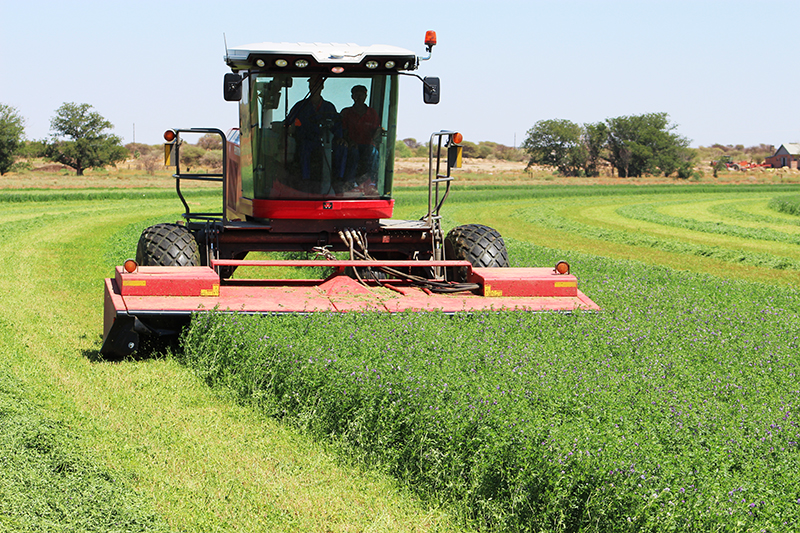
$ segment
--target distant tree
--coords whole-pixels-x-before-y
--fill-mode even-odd
[[[521,151],[512,147],[506,146],[498,143],[494,150],[492,155],[496,158],[501,160],[512,161],[521,161],[524,157]]]
[[[223,156],[222,149],[216,149],[214,150],[207,150],[200,158],[198,162],[199,166],[207,168],[211,170],[221,170],[222,166]]]
[[[128,156],[128,152],[121,144],[120,138],[104,131],[114,126],[91,108],[90,104],[65,103],[55,111],[57,115],[51,119],[52,141],[48,144],[46,154],[48,158],[75,169],[78,176],[83,175],[85,169],[102,167],[125,160]]]
[[[774,155],[776,150],[774,145],[761,143],[757,146],[752,146],[745,149],[745,152],[754,162],[759,164],[763,163],[766,158]]]
[[[402,140],[402,142],[406,144],[409,148],[413,150],[418,148],[421,145],[413,138],[407,138]]]
[[[468,141],[462,141],[461,145],[463,150],[462,155],[466,158],[474,158],[478,157],[478,146],[476,143]]]
[[[15,108],[4,104],[0,104],[0,175],[4,174],[9,171],[14,163],[15,157],[18,153],[22,145],[24,137],[24,120]]]
[[[607,120],[609,161],[617,170],[619,177],[637,177],[647,174],[663,173],[668,175],[685,165],[692,155],[688,149],[689,140],[673,132],[676,126],[670,124],[667,113],[651,113],[642,115],[615,117]]]
[[[205,150],[219,150],[223,148],[222,139],[219,134],[209,133],[202,137],[198,140],[197,145]]]
[[[150,175],[154,175],[157,168],[163,166],[163,156],[155,152],[151,152],[141,155],[137,160],[137,167],[141,170],[145,170]]]
[[[183,143],[180,148],[180,155],[181,165],[185,167],[187,171],[194,166],[198,166],[202,157],[205,155],[205,150],[196,145],[194,145],[187,143]]]
[[[496,143],[486,142],[481,142],[478,146],[477,153],[476,157],[483,159],[489,158],[493,153]]]
[[[47,140],[33,140],[31,141],[26,141],[20,149],[20,155],[29,159],[42,158],[46,157]]]
[[[587,154],[586,162],[584,168],[586,176],[598,176],[600,173],[600,167],[601,161],[608,158],[607,141],[608,143],[608,126],[603,122],[597,123],[588,123],[583,125],[583,141],[586,148]]]
[[[527,133],[527,137],[521,147],[529,156],[528,167],[536,164],[556,167],[564,176],[575,176],[580,175],[587,159],[587,151],[582,140],[582,127],[568,120],[558,119],[538,121]]]
[[[412,152],[409,146],[403,141],[398,140],[395,144],[395,157],[403,158],[407,158],[412,156]]]
[[[137,157],[149,155],[152,152],[157,151],[162,152],[162,145],[151,145],[140,143],[128,143],[123,147],[129,152],[130,156],[135,158]]]

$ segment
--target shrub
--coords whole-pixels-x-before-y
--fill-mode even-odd
[[[199,166],[204,167],[213,170],[220,170],[222,167],[223,154],[221,149],[216,150],[209,150],[204,153],[201,157],[198,162]]]

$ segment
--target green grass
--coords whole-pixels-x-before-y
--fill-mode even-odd
[[[179,201],[126,197],[118,199],[4,203],[0,250],[0,319],[9,334],[0,339],[0,360],[19,394],[7,398],[11,409],[22,411],[48,434],[63,433],[73,457],[98,479],[87,479],[88,486],[101,486],[105,475],[114,482],[111,502],[80,500],[69,518],[55,519],[36,506],[18,531],[84,531],[82,524],[91,523],[98,512],[124,517],[132,507],[144,528],[147,517],[173,531],[457,531],[444,510],[421,502],[386,476],[340,465],[330,450],[291,428],[257,417],[205,387],[191,372],[168,357],[109,364],[98,360],[102,326],[102,278],[110,275],[119,258],[132,256],[139,228],[156,219],[171,220],[182,211]],[[58,508],[63,501],[58,478],[44,479],[40,484],[21,486],[15,499],[3,496],[0,508],[13,507],[22,499],[41,500],[43,508]],[[113,521],[99,529],[113,530]]]
[[[711,273],[733,279],[745,279],[792,284],[800,283],[800,275],[796,269],[800,256],[800,251],[795,244],[756,240],[728,234],[699,231],[697,227],[683,228],[644,221],[634,221],[619,214],[618,210],[630,206],[676,202],[696,202],[684,204],[690,206],[718,202],[738,202],[740,212],[744,209],[752,217],[766,217],[768,198],[778,191],[787,195],[797,190],[794,186],[750,186],[622,187],[612,186],[593,194],[590,187],[553,187],[551,192],[531,188],[455,190],[443,212],[445,225],[450,226],[460,223],[482,223],[496,228],[505,236],[543,246],[584,252],[617,259],[631,259],[699,272]],[[413,216],[421,207],[411,202],[409,197],[398,197],[399,216]],[[772,232],[790,233],[793,227],[789,219],[779,224],[769,223]],[[729,227],[744,232],[753,221],[726,221]],[[692,214],[684,215],[695,227],[701,223]],[[655,208],[661,216],[664,208]]]
[[[790,197],[776,197],[769,201],[769,207],[776,211],[796,216],[800,216],[800,196],[792,196]]]
[[[468,525],[504,530],[528,516],[544,530],[566,530],[583,519],[633,521],[630,531],[670,523],[658,508],[642,507],[638,484],[627,478],[625,497],[591,492],[604,484],[586,473],[607,461],[637,460],[653,473],[652,457],[662,458],[658,479],[673,491],[688,487],[675,481],[687,473],[682,452],[668,455],[665,442],[653,438],[676,421],[652,404],[637,403],[636,383],[656,401],[683,401],[685,418],[699,423],[708,413],[725,413],[747,401],[741,420],[762,431],[792,387],[789,328],[796,328],[798,271],[779,264],[800,258],[790,238],[756,239],[752,230],[763,224],[772,236],[793,234],[794,219],[767,206],[770,198],[797,196],[793,186],[567,187],[464,188],[454,191],[444,209],[446,225],[475,222],[496,226],[510,243],[513,264],[551,264],[557,257],[569,259],[584,291],[608,310],[600,315],[532,316],[505,324],[500,316],[485,324],[413,316],[403,317],[415,329],[399,347],[383,339],[394,319],[364,318],[325,337],[297,335],[294,354],[342,351],[341,369],[384,353],[403,360],[393,374],[398,379],[413,371],[417,388],[435,400],[437,379],[450,379],[474,368],[493,368],[502,373],[476,377],[462,392],[488,394],[499,378],[511,385],[519,376],[500,364],[497,353],[554,366],[553,382],[543,381],[538,420],[567,420],[551,431],[545,453],[525,452],[541,473],[541,499],[526,500],[525,489],[508,499],[511,483],[492,481],[510,460],[507,428],[480,434],[486,448],[471,440],[467,418],[456,419],[462,444],[446,456],[423,456],[446,425],[431,422],[423,432],[409,434],[406,448],[381,447],[369,423],[425,422],[372,407],[344,414],[335,437],[304,408],[280,413],[278,398],[262,392],[241,396],[205,385],[205,379],[170,357],[110,364],[97,361],[102,319],[102,281],[122,259],[133,256],[138,231],[153,222],[174,220],[184,210],[173,194],[141,196],[141,191],[41,191],[0,193],[0,311],[3,408],[20,428],[41,427],[57,456],[67,456],[89,486],[116,495],[106,503],[77,505],[68,521],[51,523],[42,510],[19,530],[83,530],[68,524],[97,523],[96,512],[129,517],[140,527],[166,527],[175,531],[452,531]],[[787,530],[778,519],[797,520],[796,512],[777,497],[795,491],[790,454],[765,455],[753,435],[731,426],[739,447],[716,440],[717,469],[702,477],[720,501],[692,494],[692,522],[731,531],[766,525],[769,530]],[[602,406],[631,417],[630,435],[640,438],[641,451],[616,443],[607,456],[571,463],[563,478],[548,459],[564,458],[575,438],[614,437],[611,425],[587,426]],[[397,217],[419,218],[425,196],[417,190],[400,190],[397,194]],[[701,409],[696,399],[713,386],[712,374],[744,388],[726,390],[727,400]],[[649,386],[659,365],[672,362],[675,397]],[[47,454],[27,457],[35,476],[54,476],[37,486],[60,486]],[[64,490],[30,489],[16,492],[58,509]],[[199,193],[190,200],[202,210],[218,203],[215,193]],[[731,469],[727,451],[753,463],[749,471]],[[356,391],[353,383],[340,380],[316,391]],[[640,206],[652,220],[636,220],[617,211]],[[618,371],[618,376],[587,373],[605,361]],[[550,391],[573,391],[586,396],[559,400]],[[700,445],[680,440],[681,448],[702,457]],[[687,253],[682,245],[719,251],[711,255]],[[747,490],[746,508],[726,499]],[[276,328],[275,333],[297,331],[292,318]],[[716,216],[726,231],[703,231]],[[306,383],[297,382],[297,394],[315,398]],[[17,507],[11,496],[2,496],[0,509]],[[267,388],[271,383],[251,377],[249,387]],[[581,508],[572,496],[585,492],[591,496]],[[13,466],[7,477],[24,476],[25,466]],[[729,338],[738,360],[718,343]],[[655,430],[634,423],[663,419]],[[456,370],[433,359],[439,355],[457,364]],[[579,389],[591,376],[598,391]],[[520,410],[531,402],[518,401],[504,406]],[[769,350],[775,358],[771,368],[761,356]],[[646,244],[664,239],[680,247]],[[353,404],[336,401],[330,411]],[[751,470],[768,472],[754,481]],[[674,517],[675,527],[692,530]],[[9,436],[29,430],[9,428]]]
[[[24,390],[21,383],[4,371],[0,373],[0,529],[7,532],[70,531],[93,532],[154,532],[169,531],[167,524],[149,505],[148,501],[130,489],[130,478],[115,473],[99,464],[93,456],[80,446],[79,435],[60,422],[45,416],[40,408],[28,398],[30,391]],[[22,348],[14,340],[13,331],[4,324],[0,324],[3,352],[0,359],[5,363],[10,351],[22,352]]]

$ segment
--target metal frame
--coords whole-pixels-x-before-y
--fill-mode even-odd
[[[191,128],[189,129],[172,129],[177,134],[174,143],[174,152],[176,172],[172,175],[176,180],[176,191],[179,198],[184,205],[185,211],[183,218],[190,222],[192,219],[208,221],[227,221],[227,208],[225,200],[227,196],[227,139],[225,133],[216,128]],[[217,134],[221,137],[223,146],[222,155],[222,173],[182,173],[180,169],[180,158],[181,132],[199,134]],[[180,188],[181,180],[222,182],[222,212],[198,213],[192,213],[190,208],[183,195]]]

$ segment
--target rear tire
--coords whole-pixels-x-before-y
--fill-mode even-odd
[[[137,263],[142,266],[200,266],[201,262],[197,242],[194,236],[186,227],[176,224],[163,223],[152,226],[144,230],[141,235],[137,246],[136,259]]]
[[[446,260],[467,260],[475,267],[509,267],[508,255],[502,236],[494,229],[485,225],[475,224],[468,224],[453,228],[446,236],[444,243]],[[457,268],[450,278],[459,282],[467,282],[468,268]]]

